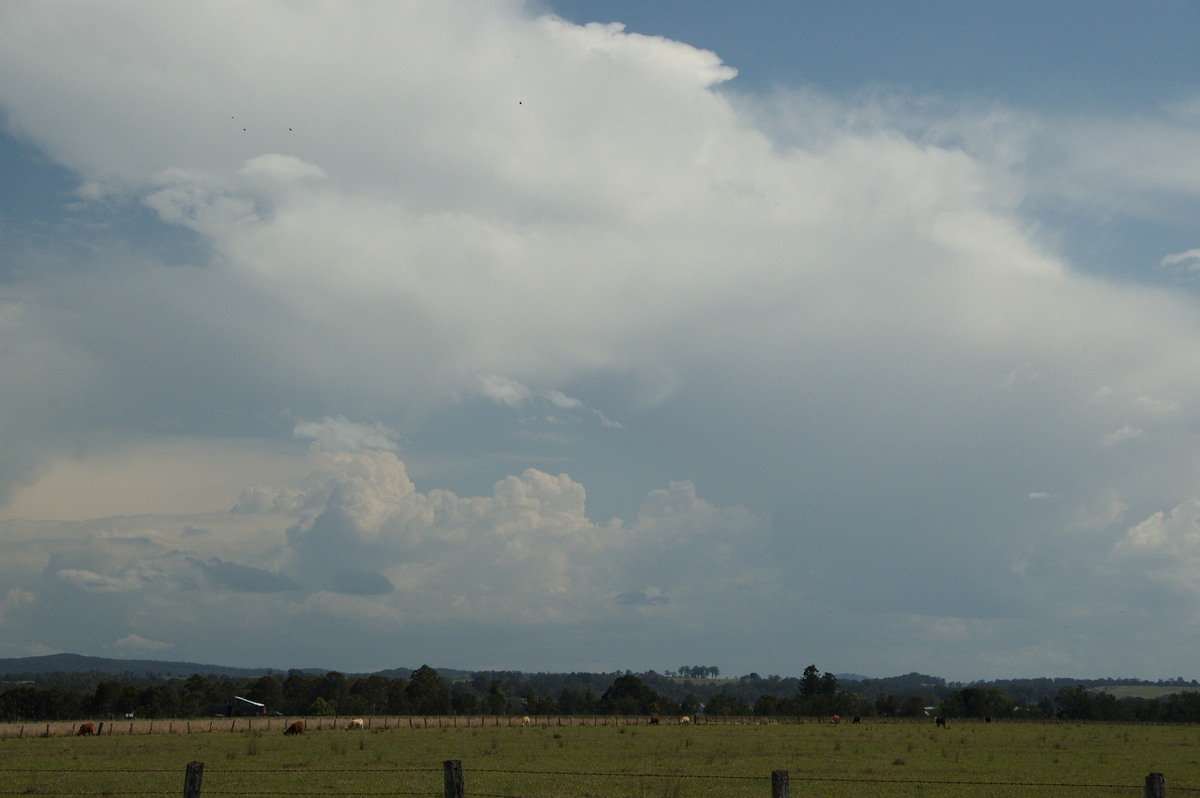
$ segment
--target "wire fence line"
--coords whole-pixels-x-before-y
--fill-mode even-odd
[[[307,730],[343,729],[353,720],[362,720],[366,730],[516,727],[525,726],[550,727],[603,726],[618,727],[656,725],[649,716],[597,715],[573,716],[457,715],[435,716],[409,715],[378,715],[355,718],[348,716],[272,716],[260,715],[223,718],[108,718],[91,722],[96,734],[114,735],[174,734],[262,731],[283,731],[294,721],[302,720]],[[0,721],[0,738],[51,737],[76,735],[83,724],[80,720],[55,720],[51,721]],[[748,718],[705,719],[701,716],[687,721],[696,725],[753,725],[762,721]],[[802,722],[797,719],[783,722]]]
[[[762,784],[766,796],[779,772],[792,784],[867,785],[877,788],[897,788],[956,787],[969,796],[972,790],[992,791],[1003,788],[1007,791],[1026,790],[1059,795],[1064,791],[1095,791],[1152,797],[1150,785],[1154,776],[1163,784],[1162,774],[1150,774],[1143,785],[1088,782],[1040,781],[996,781],[961,779],[907,779],[799,774],[777,771],[768,776],[613,771],[586,771],[492,768],[481,767],[469,770],[470,776],[519,776],[526,782],[519,790],[497,793],[475,790],[465,794],[473,798],[511,798],[515,795],[537,795],[539,790],[528,785],[539,778],[596,779],[611,783],[627,780],[657,780],[698,783],[725,783]],[[180,776],[179,768],[130,769],[126,768],[0,768],[0,796],[37,795],[59,798],[80,795],[134,796],[179,795],[179,790],[165,786]],[[202,796],[288,796],[294,798],[309,796],[452,796],[448,790],[415,789],[410,785],[399,785],[365,790],[348,785],[337,790],[283,788],[273,791],[258,784],[252,789],[240,789],[233,781],[261,776],[284,774],[301,777],[322,774],[354,776],[373,775],[423,775],[422,783],[434,786],[439,775],[454,761],[445,762],[442,770],[429,767],[345,768],[208,768],[203,774],[211,778]],[[156,784],[129,791],[91,783],[86,791],[33,788],[10,789],[7,777],[11,774],[46,776],[88,774],[128,777],[142,775],[157,775]],[[1200,787],[1171,785],[1171,793],[1199,794]],[[190,763],[189,768],[204,763]]]
[[[531,716],[505,715],[368,715],[357,718],[349,716],[269,716],[265,715],[219,718],[108,718],[91,722],[99,735],[179,734],[262,731],[282,731],[295,720],[303,721],[307,730],[345,729],[352,720],[363,720],[365,730],[530,727],[571,727],[708,726],[788,726],[826,723],[836,725],[836,721],[823,716],[771,716],[701,715],[684,718],[662,718],[634,715],[553,715]],[[9,738],[74,736],[83,723],[79,720],[25,721],[0,721],[0,739]],[[863,718],[864,722],[919,726],[929,724],[932,718]],[[1073,721],[1066,723],[1054,718],[1014,721],[1026,725],[1056,726],[1063,725],[1089,725],[1091,721]],[[1129,727],[1195,725],[1158,722],[1122,722]],[[985,724],[982,719],[956,719],[952,721],[961,727]]]

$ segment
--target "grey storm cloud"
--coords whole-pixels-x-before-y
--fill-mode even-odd
[[[619,604],[629,606],[652,606],[670,603],[668,598],[655,591],[647,591],[639,590],[637,591],[630,591],[617,595],[615,600]]]
[[[224,561],[215,557],[207,561],[197,561],[196,565],[209,577],[224,587],[236,592],[257,593],[273,593],[299,590],[300,586],[293,580],[285,575],[268,571],[264,569]]]
[[[349,570],[335,573],[332,577],[333,586],[337,592],[352,595],[366,596],[387,594],[394,591],[394,586],[386,577],[379,573],[367,570]]]

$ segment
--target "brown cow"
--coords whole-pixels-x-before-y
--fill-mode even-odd
[[[94,734],[95,730],[94,723],[82,723],[76,733],[77,736],[90,736]]]
[[[289,725],[284,732],[285,735],[295,735],[302,734],[304,730],[304,721],[296,721]]]

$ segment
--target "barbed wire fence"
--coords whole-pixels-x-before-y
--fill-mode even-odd
[[[679,795],[685,783],[698,795],[740,795],[789,798],[793,784],[807,792],[808,787],[870,789],[873,795],[911,794],[913,790],[951,788],[958,795],[993,795],[1002,788],[1006,795],[1053,796],[1106,794],[1166,798],[1166,780],[1162,773],[1149,773],[1141,784],[873,778],[795,774],[780,769],[763,776],[604,771],[573,771],[501,768],[478,768],[468,771],[472,781],[483,786],[468,791],[461,760],[445,760],[441,771],[429,767],[399,768],[208,768],[201,762],[190,762],[183,774],[183,798],[218,798],[222,796],[286,796],[293,798],[324,796],[424,796],[450,798],[509,798],[562,793],[562,787],[538,786],[565,780],[574,785],[578,794],[590,794],[581,785],[596,785],[589,790],[631,781],[643,786],[634,793],[649,794],[648,784],[671,785],[659,790],[663,795]],[[179,796],[179,769],[81,768],[6,768],[0,765],[0,796],[33,795],[61,798],[72,796]],[[62,774],[95,776],[85,790],[58,790],[44,782]],[[1171,795],[1200,795],[1200,787],[1172,785]],[[387,780],[386,785],[360,786],[364,779]],[[290,782],[298,778],[307,783],[297,786]]]

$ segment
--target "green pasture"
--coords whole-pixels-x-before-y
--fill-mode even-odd
[[[936,728],[932,722],[871,721],[859,724],[840,723],[625,726],[559,726],[328,730],[288,738],[277,732],[164,733],[91,737],[11,737],[0,739],[0,795],[181,795],[187,762],[204,762],[203,795],[307,796],[442,795],[443,760],[461,760],[467,796],[518,796],[594,798],[658,798],[771,796],[771,771],[788,770],[792,796],[1140,796],[1147,773],[1162,772],[1170,795],[1200,795],[1200,728],[1190,726],[1091,724],[951,722],[949,728]]]

